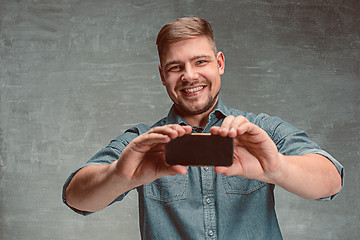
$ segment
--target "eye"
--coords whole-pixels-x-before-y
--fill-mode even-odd
[[[207,61],[205,60],[198,60],[196,63],[196,65],[203,65],[207,63]]]
[[[176,66],[173,66],[169,68],[168,67],[168,72],[174,72],[182,70],[180,69],[182,68],[178,65],[174,65]]]

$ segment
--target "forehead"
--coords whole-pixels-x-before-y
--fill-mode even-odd
[[[193,58],[194,56],[207,55],[214,55],[216,54],[212,45],[209,40],[205,35],[200,37],[192,38],[183,40],[168,44],[163,50],[160,56],[160,60],[162,64],[169,61],[180,61],[185,60],[189,58]]]

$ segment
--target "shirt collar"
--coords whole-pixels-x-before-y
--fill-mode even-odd
[[[209,121],[214,117],[215,117],[219,119],[224,118],[232,114],[230,112],[228,108],[228,107],[225,106],[220,98],[219,98],[217,103],[214,109],[209,115]],[[189,125],[181,116],[176,113],[174,105],[173,105],[170,110],[167,117],[167,124],[172,124]]]
[[[221,99],[219,98],[218,102],[215,107],[213,111],[210,113],[210,117],[213,117],[211,116],[220,114],[222,115],[217,117],[219,118],[224,118],[230,115],[231,115],[231,114],[228,107],[224,105]]]

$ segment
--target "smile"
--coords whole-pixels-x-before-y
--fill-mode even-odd
[[[182,91],[185,91],[187,93],[193,93],[201,90],[205,87],[204,86],[200,86],[198,87],[185,89]]]

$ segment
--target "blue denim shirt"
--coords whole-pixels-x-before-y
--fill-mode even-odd
[[[139,210],[140,228],[142,239],[192,239],[196,240],[205,239],[282,239],[274,207],[274,185],[259,181],[236,176],[225,176],[215,173],[212,167],[189,167],[186,175],[167,176],[156,180],[151,183],[138,187]],[[253,114],[230,108],[226,106],[219,100],[218,104],[209,117],[209,121],[204,129],[193,128],[194,132],[209,132],[212,126],[220,126],[224,118],[230,115],[243,115],[251,122],[265,130],[277,146],[280,153],[287,155],[299,155],[311,153],[321,154],[333,162],[339,172],[343,177],[343,167],[331,155],[320,149],[318,145],[310,140],[304,131],[299,130],[277,117],[271,117],[265,114]],[[63,200],[66,204],[65,190],[74,174],[81,168],[88,165],[101,164],[108,164],[118,159],[122,151],[132,139],[152,128],[142,124],[130,129],[114,140],[105,148],[101,150],[84,165],[72,173],[66,182],[63,189]],[[170,124],[187,124],[185,120],[175,113],[173,107],[167,116],[156,123],[152,127]],[[121,201],[127,193],[117,197],[114,202]],[[72,209],[79,213],[85,215],[90,213]],[[321,200],[330,200],[335,196],[330,196]]]

